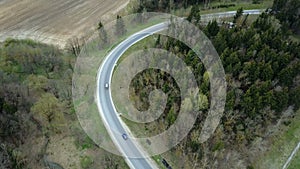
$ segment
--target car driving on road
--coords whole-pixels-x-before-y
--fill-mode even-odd
[[[105,83],[105,88],[108,89],[109,88],[109,84],[107,83]]]
[[[129,139],[128,138],[127,134],[123,133],[125,134],[122,134],[123,139],[125,140]]]

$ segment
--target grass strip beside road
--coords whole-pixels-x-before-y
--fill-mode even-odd
[[[220,12],[236,11],[240,8],[243,8],[243,10],[260,9],[264,9],[271,8],[273,3],[273,1],[271,0],[263,0],[261,3],[257,4],[255,4],[247,2],[243,2],[237,1],[238,2],[226,3],[228,4],[234,4],[236,5],[231,7],[225,8],[210,9],[204,10],[200,10],[201,15],[202,14],[206,14]],[[215,6],[223,4],[227,4],[225,3],[216,2],[212,2],[210,6]]]
[[[262,154],[256,159],[258,159],[254,165],[255,168],[259,168],[263,169],[267,168],[278,169],[282,169],[283,166],[290,155],[291,153],[297,145],[300,140],[300,130],[299,126],[300,122],[300,108],[298,111],[294,112],[294,118],[290,120],[290,124],[287,126],[283,124],[282,124],[278,127],[279,129],[271,138],[268,147],[269,150]],[[298,152],[292,161],[290,167],[293,167],[300,168],[299,162],[294,160],[299,158],[299,152]]]
[[[288,169],[299,169],[300,167],[300,152],[299,149],[297,153],[296,153],[294,157],[291,161],[289,167],[288,165]]]

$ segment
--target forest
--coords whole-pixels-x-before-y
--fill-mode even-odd
[[[75,51],[71,48],[68,50],[61,50],[54,46],[44,44],[30,40],[22,40],[8,39],[0,45],[0,141],[0,157],[1,161],[0,166],[1,169],[12,168],[20,169],[27,168],[53,168],[62,169],[62,165],[66,168],[72,167],[66,165],[73,165],[83,168],[89,168],[93,165],[106,167],[117,166],[124,168],[125,164],[121,157],[115,157],[101,149],[84,133],[78,121],[73,107],[72,94],[72,81],[73,69],[76,59]],[[62,159],[58,162],[55,156],[61,157],[65,153],[72,160]],[[90,149],[97,149],[97,153],[85,153]],[[60,153],[60,149],[68,149]],[[93,162],[96,157],[99,162]]]
[[[205,25],[201,21],[201,16],[199,12],[208,1],[191,0],[153,1],[141,0],[137,12],[146,11],[154,11],[167,12],[168,8],[186,8],[192,6],[187,19],[192,22],[203,31],[212,42],[220,57],[225,70],[228,88],[225,111],[220,124],[212,138],[205,143],[199,143],[198,139],[209,105],[210,96],[209,77],[201,61],[192,50],[177,40],[161,35],[156,35],[156,41],[152,47],[150,42],[148,47],[166,49],[181,57],[187,65],[191,67],[196,78],[201,94],[202,106],[198,108],[205,114],[198,117],[196,125],[189,134],[182,142],[167,153],[160,155],[166,158],[172,167],[177,168],[233,168],[241,161],[240,167],[249,169],[256,168],[255,157],[249,149],[258,138],[267,138],[269,133],[268,129],[276,124],[284,116],[287,109],[292,109],[293,113],[288,115],[288,119],[293,119],[300,107],[300,45],[299,41],[300,29],[300,2],[296,0],[275,0],[271,9],[264,12],[251,23],[247,22],[248,17],[242,15],[243,9],[239,9],[233,20],[234,25],[231,29],[226,23],[221,25],[214,20]],[[49,142],[57,135],[64,134],[73,138],[78,151],[86,150],[99,152],[102,156],[99,161],[97,154],[80,156],[79,161],[82,168],[100,167],[105,168],[124,168],[126,164],[122,158],[108,153],[98,147],[84,134],[77,121],[72,101],[72,74],[79,47],[66,50],[61,50],[54,46],[44,44],[30,40],[22,40],[8,39],[0,45],[0,168],[38,168],[56,166],[61,167],[60,164],[48,160],[46,150]],[[153,134],[157,127],[165,129],[175,122],[180,107],[179,90],[175,82],[169,75],[154,69],[150,69],[139,74],[132,82],[131,90],[135,98],[139,98],[139,109],[145,109],[149,106],[147,102],[147,97],[152,88],[159,88],[168,94],[167,108],[159,119],[151,124],[143,124],[142,128]],[[284,125],[289,126],[291,120],[284,120]],[[238,157],[227,155],[236,153]]]
[[[0,98],[0,136],[1,143],[0,154],[2,161],[1,168],[23,168],[28,163],[32,163],[28,160],[39,160],[39,157],[31,158],[22,153],[21,145],[32,142],[36,138],[45,136],[45,144],[47,139],[55,133],[60,133],[65,130],[66,124],[65,115],[69,115],[72,111],[72,99],[71,86],[72,70],[74,58],[71,54],[66,54],[55,47],[28,40],[20,40],[8,39],[1,45],[0,56],[0,61],[1,65],[0,74],[1,83]],[[35,145],[31,145],[33,149]]]
[[[193,129],[185,139],[168,153],[163,155],[173,162],[173,166],[187,168],[199,166],[205,166],[209,168],[228,168],[234,168],[236,164],[232,163],[215,162],[222,161],[226,151],[229,155],[229,149],[238,149],[239,158],[245,163],[237,168],[256,168],[253,156],[247,158],[252,152],[245,153],[258,138],[267,138],[270,128],[279,122],[286,113],[288,109],[292,109],[294,113],[288,115],[291,120],[300,108],[300,42],[290,37],[299,36],[300,26],[299,1],[291,0],[287,1],[275,0],[272,8],[265,11],[251,23],[247,22],[248,16],[242,16],[243,8],[238,9],[237,14],[231,19],[235,26],[231,28],[225,23],[221,25],[215,20],[205,25],[201,23],[200,15],[201,5],[193,5],[187,19],[200,28],[212,42],[220,57],[226,73],[227,93],[225,111],[215,135],[205,144],[200,144],[198,138],[209,106],[210,94],[208,75],[201,61],[189,47],[175,39],[161,35],[156,36],[156,42],[147,44],[147,40],[139,47],[160,48],[170,51],[184,60],[187,65],[191,67],[196,78],[201,93],[200,98],[202,105],[199,110],[203,111],[204,115],[199,116]],[[132,82],[132,98],[139,97],[140,103],[136,103],[141,111],[149,108],[148,96],[153,88],[158,88],[167,93],[168,97],[167,105],[163,115],[153,124],[135,124],[137,129],[145,128],[145,132],[149,135],[157,134],[157,130],[162,131],[171,126],[177,118],[181,103],[179,88],[169,74],[153,69],[141,72]],[[283,121],[285,126],[289,126],[290,120]],[[149,10],[154,4],[145,4],[150,5]],[[176,155],[176,160],[172,159]]]

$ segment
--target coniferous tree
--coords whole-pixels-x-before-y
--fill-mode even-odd
[[[235,17],[234,15],[233,23],[237,23],[237,21],[243,14],[243,8],[239,8],[237,11]]]
[[[187,18],[188,21],[194,23],[194,24],[198,24],[199,23],[201,18],[199,6],[198,5],[194,5],[193,7],[192,5],[191,11],[188,17]]]
[[[122,17],[118,15],[117,14],[116,28],[115,33],[117,36],[121,36],[125,34],[127,31],[125,27],[124,21]]]
[[[105,30],[103,25],[101,21],[98,23],[98,27],[97,28],[99,32],[100,42],[101,40],[100,44],[101,43],[100,45],[102,46],[108,43],[107,32]]]
[[[219,31],[219,27],[217,21],[214,19],[211,23],[210,21],[206,27],[208,34],[208,36],[212,37],[217,35],[217,34]]]

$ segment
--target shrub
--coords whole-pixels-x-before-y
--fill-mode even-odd
[[[88,156],[83,156],[82,158],[81,156],[80,162],[81,166],[83,169],[87,169],[91,167],[91,166],[94,162],[92,158]]]

